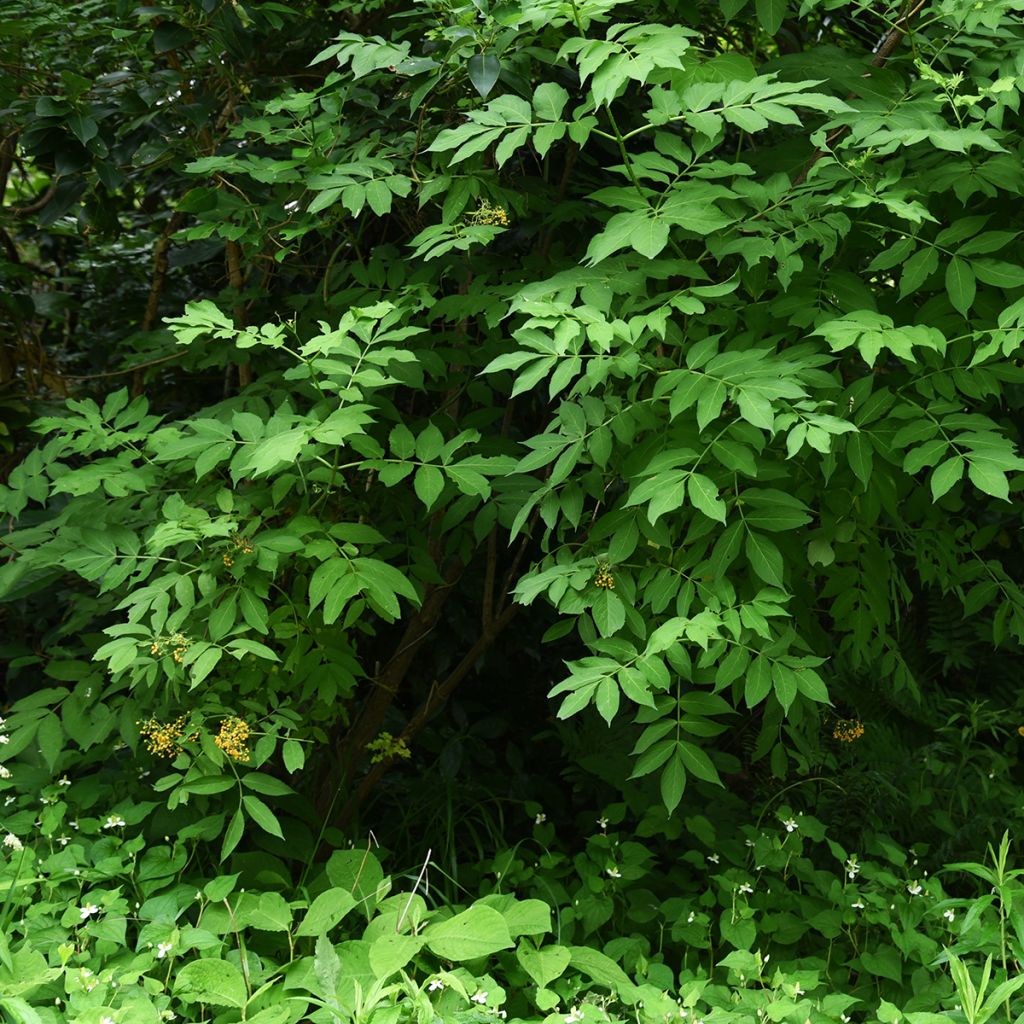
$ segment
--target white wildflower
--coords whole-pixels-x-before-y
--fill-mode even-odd
[[[907,891],[913,896],[919,895],[923,890],[923,889],[919,882],[916,880],[907,885]]]
[[[855,909],[865,909],[865,904],[859,899],[852,903],[851,907]]]
[[[720,856],[716,853],[714,853],[706,856],[709,862],[717,865],[720,861]]]
[[[23,850],[23,845],[20,839],[12,833],[8,833],[3,841],[3,846],[7,847],[16,852]]]
[[[948,922],[953,923],[955,916],[955,912],[951,908],[943,911],[943,916]]]
[[[546,815],[542,812],[536,815],[534,821],[536,825],[540,825],[547,821]]]
[[[163,959],[172,949],[172,943],[168,943],[161,942],[157,944],[156,959]]]
[[[584,1015],[579,1007],[573,1007],[568,1015],[564,1018],[565,1024],[574,1024],[584,1019]]]
[[[0,734],[0,745],[7,745],[10,741],[10,737],[5,734]]]
[[[99,913],[99,907],[92,903],[86,903],[79,910],[81,921],[85,921],[92,915]]]
[[[602,831],[606,830],[610,820],[603,816],[596,820],[596,822],[599,827]]]
[[[108,816],[102,827],[105,828],[111,828],[124,827],[126,824],[125,820],[118,815],[112,815],[114,814]]]
[[[695,912],[691,911],[687,918],[687,923],[692,924],[695,920]]]
[[[471,1001],[481,1005],[487,1003],[488,998],[488,994],[485,990],[477,993],[471,997]]]
[[[610,865],[606,870],[607,875],[614,879],[621,878],[621,873],[616,865]]]
[[[429,983],[428,987],[428,991],[432,992],[439,990],[443,990],[444,986],[444,982],[439,978],[435,978]]]
[[[861,870],[861,866],[857,862],[856,855],[846,860],[845,867],[849,879],[855,879]]]
[[[61,779],[59,779],[57,784],[60,786],[67,787],[71,785],[71,781],[70,781],[65,774]]]
[[[9,779],[12,777],[12,773],[10,771],[5,765],[0,764],[0,779]]]
[[[752,886],[748,883],[742,883],[738,888],[738,892],[741,894],[752,894],[754,890]]]
[[[790,817],[782,822],[787,832],[790,833],[798,829],[798,823],[794,818]]]

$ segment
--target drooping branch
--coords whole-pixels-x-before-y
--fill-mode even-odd
[[[27,205],[11,208],[11,212],[18,217],[23,217],[32,215],[40,211],[49,203],[56,193],[57,187],[57,179],[55,178],[44,191],[41,195]]]

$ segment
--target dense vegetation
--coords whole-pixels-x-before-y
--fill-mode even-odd
[[[1024,419],[1021,98],[1024,58],[1021,0],[520,0],[423,1],[128,0],[3,0],[0,4],[0,461],[0,648],[8,669],[0,698],[0,1014],[11,1024],[144,1024],[164,1020],[385,1024],[483,1021],[935,1024],[1023,1019],[1024,902],[1011,839],[1020,825],[1024,604],[1018,442]]]

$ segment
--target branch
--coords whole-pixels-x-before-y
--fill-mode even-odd
[[[340,758],[340,785],[344,786],[351,781],[365,760],[367,744],[378,735],[387,713],[394,701],[420,647],[432,631],[438,620],[452,588],[462,575],[464,564],[460,559],[455,559],[444,575],[444,582],[432,588],[426,595],[420,608],[410,619],[395,653],[373,681],[373,688],[345,736]],[[328,788],[333,789],[339,782],[331,779]]]
[[[57,179],[54,179],[43,193],[35,200],[27,205],[20,207],[12,207],[11,211],[15,216],[20,217],[28,216],[38,212],[44,208],[52,199],[57,189]]]
[[[518,612],[521,606],[513,604],[506,607],[500,615],[492,621],[490,628],[479,636],[477,640],[455,668],[440,685],[435,684],[424,702],[402,732],[399,740],[408,745],[423,728],[438,712],[451,695]],[[389,758],[376,763],[364,777],[344,807],[339,817],[339,827],[344,829],[372,791],[394,762],[395,758]]]
[[[917,0],[914,6],[904,15],[900,17],[878,47],[869,67],[882,68],[905,36],[914,17],[925,7],[929,0]],[[816,163],[831,150],[835,143],[849,130],[849,126],[843,125],[827,137],[823,148],[816,149],[811,158],[793,182],[794,188],[802,184]],[[846,98],[851,99],[857,95],[852,91]],[[868,69],[862,77],[869,77],[871,73]]]
[[[242,266],[242,248],[236,240],[228,240],[225,244],[225,258],[228,277],[230,286],[236,294],[236,303],[233,310],[234,327],[239,330],[243,330],[247,325],[247,315],[245,306],[242,300],[242,293],[245,282]],[[252,382],[251,364],[247,360],[238,365],[238,382],[240,391]]]
[[[160,236],[154,244],[152,262],[153,267],[148,298],[140,329],[147,332],[154,329],[159,315],[159,304],[169,266],[168,251],[171,245],[171,237],[177,230],[184,219],[184,214],[176,211],[169,219]],[[140,371],[149,364],[145,363],[133,367],[132,394],[136,396],[142,393],[144,385],[143,377]]]

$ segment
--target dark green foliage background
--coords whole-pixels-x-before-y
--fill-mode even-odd
[[[697,844],[761,842],[760,821],[801,812],[851,851],[908,849],[934,866],[973,856],[1017,821],[1024,600],[1019,546],[1024,307],[1019,119],[1024,30],[1011,0],[901,4],[770,0],[360,3],[199,2],[48,4],[0,4],[0,268],[0,443],[4,444],[0,596],[9,805],[9,833],[58,841],[75,815],[120,813],[147,841],[174,832],[206,878],[267,855],[298,893],[332,851],[370,830],[413,875],[429,847],[448,902],[488,891],[497,870],[557,909],[577,941],[621,939],[652,921],[639,906],[697,886]],[[138,723],[185,719],[172,765],[146,752]],[[607,815],[626,851],[621,899],[603,896]],[[250,760],[231,759],[215,741],[221,721],[238,717],[252,727]],[[73,775],[38,825],[28,796]],[[734,912],[715,940],[750,950]],[[631,971],[652,952],[618,949]]]

